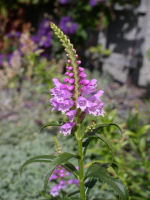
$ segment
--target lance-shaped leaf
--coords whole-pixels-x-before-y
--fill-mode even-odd
[[[89,180],[85,183],[86,191],[86,196],[88,196],[90,191],[95,185],[97,181],[98,180],[94,178],[90,178],[90,180]]]
[[[41,132],[44,128],[48,127],[53,126],[60,126],[64,124],[66,122],[60,121],[54,121],[50,122],[42,126],[40,130]]]
[[[90,130],[87,134],[86,132],[86,136],[90,135],[94,135],[100,131],[101,129],[102,128],[107,127],[114,126],[119,130],[121,135],[122,135],[122,131],[120,127],[118,127],[120,126],[114,123],[110,123],[108,124],[101,124],[97,125],[95,129],[91,131]]]
[[[73,174],[77,179],[79,174],[77,170],[73,164],[69,162],[68,162],[65,164],[61,166],[63,167],[68,171]]]
[[[22,171],[24,168],[25,167],[30,164],[36,162],[52,162],[53,159],[57,157],[53,155],[38,155],[40,156],[36,156],[29,159],[25,162],[23,164],[20,168],[19,171],[21,175]]]
[[[71,197],[77,194],[78,193],[80,193],[80,190],[76,190],[72,192],[67,195],[69,197]]]
[[[114,190],[119,196],[121,200],[127,200],[129,199],[127,190],[125,186],[120,179],[114,178],[108,173],[106,169],[97,163],[96,163],[92,165],[88,168],[86,175],[86,177],[91,178],[89,177],[93,178],[97,178],[102,182],[106,183],[111,186]]]
[[[55,169],[58,165],[62,165],[67,163],[71,158],[75,158],[78,159],[79,157],[80,156],[69,153],[65,152],[60,154],[51,162],[50,168],[51,167],[50,171],[48,173],[45,178],[44,183],[44,191],[46,191],[49,179]]]
[[[114,158],[114,152],[113,148],[111,144],[104,136],[96,134],[97,135],[91,136],[90,135],[86,141],[85,140],[83,144],[84,148],[84,152],[83,152],[85,156],[89,143],[94,139],[98,139],[104,142],[110,150],[112,154],[112,162]]]

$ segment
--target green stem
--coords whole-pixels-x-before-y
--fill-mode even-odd
[[[78,155],[81,157],[78,159],[79,171],[79,176],[80,190],[80,194],[81,200],[86,200],[85,192],[84,179],[84,175],[83,162],[83,158],[82,143],[82,139],[78,139]]]

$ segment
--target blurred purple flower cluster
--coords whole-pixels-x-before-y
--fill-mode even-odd
[[[53,173],[49,179],[50,182],[54,180],[56,181],[57,179],[58,184],[57,184],[51,189],[50,194],[54,197],[59,195],[59,191],[62,190],[63,190],[68,186],[66,185],[73,184],[78,186],[79,185],[79,181],[76,179],[70,179],[68,180],[65,178],[71,175],[71,173],[64,169],[60,166],[57,166],[55,170],[54,169]]]
[[[32,38],[32,39],[36,44],[39,48],[49,48],[51,45],[52,36],[50,28],[49,19],[45,18],[44,18],[40,24],[39,28],[37,32]]]
[[[0,66],[2,66],[3,62],[5,56],[2,54],[0,54]]]
[[[89,0],[89,3],[91,7],[95,7],[98,3],[99,2],[103,2],[104,3],[108,0]]]
[[[59,25],[60,29],[66,34],[73,34],[77,31],[78,27],[78,24],[75,22],[74,22],[72,18],[67,16],[65,16],[61,18]]]
[[[59,0],[60,4],[67,4],[68,2],[68,0]]]

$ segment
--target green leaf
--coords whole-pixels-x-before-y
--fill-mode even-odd
[[[114,126],[118,129],[119,129],[121,136],[122,134],[122,130],[121,129],[117,124],[113,123],[108,123],[110,124],[103,124],[97,125],[95,129],[86,133],[85,137],[92,136],[90,135],[95,135],[95,134],[100,132],[101,128],[107,127]]]
[[[114,152],[113,148],[111,144],[104,136],[100,135],[94,135],[96,136],[91,136],[91,138],[95,139],[93,138],[99,139],[105,143],[110,150],[112,154],[112,162],[114,159]]]
[[[129,199],[128,194],[128,193],[125,186],[124,185],[121,180],[114,178],[106,171],[106,169],[97,163],[96,163],[92,165],[88,168],[86,175],[86,177],[91,178],[89,177],[93,178],[97,178],[102,182],[106,183],[112,187],[118,194],[119,195],[121,200],[127,200]]]
[[[102,124],[98,125],[97,129],[96,127],[97,131],[99,128],[107,127],[114,126],[119,130],[121,135],[122,135],[122,129],[119,127],[120,126],[115,123],[110,123],[108,124]]]
[[[69,162],[68,162],[65,164],[61,166],[63,167],[68,171],[73,174],[77,179],[79,174],[77,170],[73,164]]]
[[[74,191],[69,194],[68,193],[68,197],[70,197],[80,192],[80,190],[76,190]]]
[[[62,121],[53,121],[51,122],[50,122],[42,126],[40,130],[41,131],[45,128],[51,126],[60,126],[64,124],[64,122]]]
[[[25,162],[23,164],[20,168],[19,171],[21,175],[22,171],[26,165],[27,167],[27,165],[32,163],[35,162],[52,162],[52,160],[57,156],[51,155],[38,155],[40,156],[36,156],[29,159]]]
[[[97,181],[97,179],[93,178],[95,179],[91,178],[93,179],[87,180],[89,181],[85,183],[86,191],[86,195],[87,197],[90,191],[95,185]]]
[[[84,153],[83,151],[84,155],[85,155],[87,148],[90,142],[94,139],[99,139],[105,143],[112,153],[112,162],[114,158],[114,151],[112,146],[108,140],[103,136],[101,135],[96,135],[98,134],[90,136],[89,136],[87,140],[85,141],[84,141],[83,145],[85,148],[84,149]]]
[[[58,165],[62,165],[67,163],[71,158],[77,158],[78,160],[79,156],[77,155],[76,155],[69,153],[65,152],[60,154],[52,161],[50,166],[51,168],[50,172],[48,172],[45,178],[44,183],[44,191],[46,191],[49,179],[55,169]]]

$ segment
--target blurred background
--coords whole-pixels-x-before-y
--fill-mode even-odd
[[[59,113],[52,113],[49,101],[50,97],[49,89],[53,87],[51,78],[56,77],[63,81],[63,75],[65,68],[66,57],[63,49],[61,45],[50,29],[49,21],[52,21],[60,27],[64,33],[68,35],[71,41],[79,54],[82,61],[82,66],[85,67],[89,78],[95,78],[98,80],[99,88],[104,90],[105,117],[95,119],[102,123],[118,123],[124,132],[121,138],[118,132],[114,127],[103,128],[102,131],[106,138],[111,141],[116,153],[115,161],[118,163],[119,169],[118,173],[120,177],[128,187],[131,200],[150,200],[150,105],[150,0],[12,0],[0,0],[0,180],[0,200],[26,200],[41,199],[41,192],[43,183],[44,175],[48,168],[45,164],[33,165],[24,170],[23,176],[19,177],[18,170],[22,162],[34,155],[54,153],[55,151],[53,141],[59,130],[52,128],[48,128],[40,133],[40,127],[46,123],[60,118]],[[91,146],[87,153],[87,158],[90,162],[93,158],[98,158],[108,163],[111,159],[107,147],[100,142],[94,142]],[[99,184],[93,190],[91,199],[95,199],[115,200],[115,194],[113,194],[111,188],[104,184]],[[76,145],[72,146],[72,137],[65,138],[58,134],[57,138],[65,151],[76,151]]]

